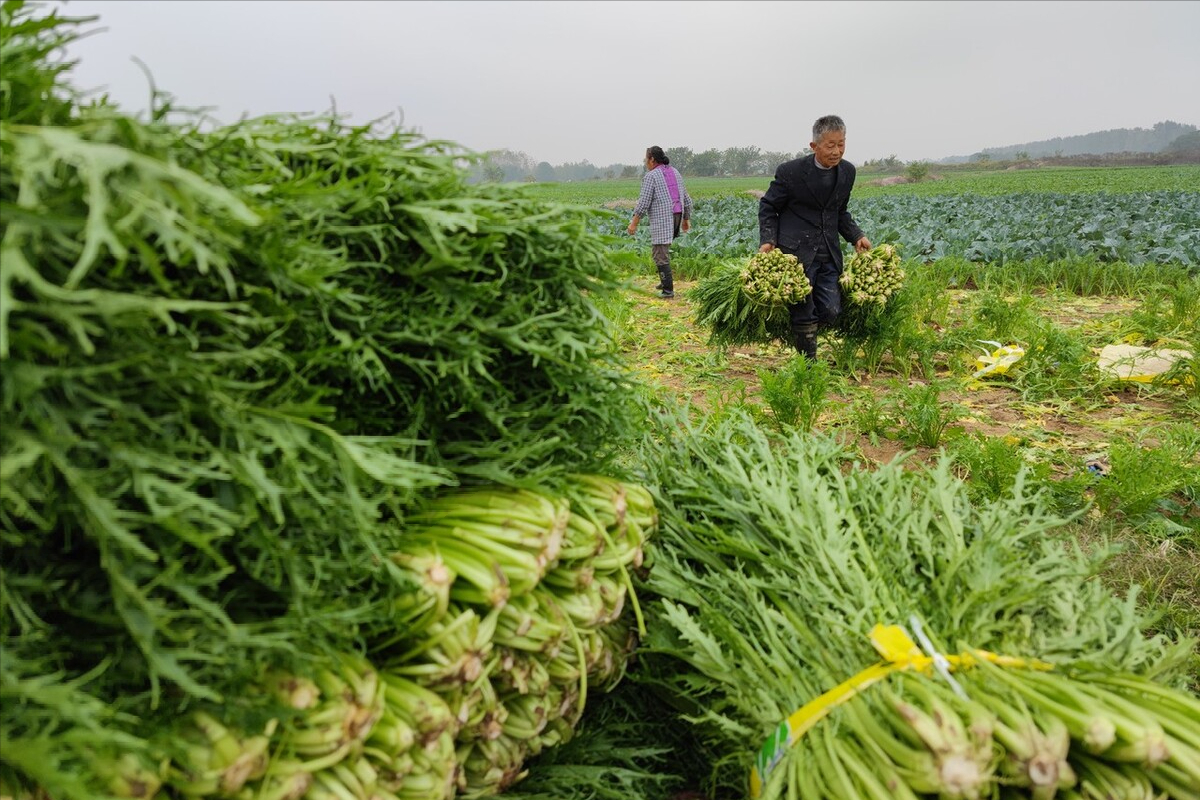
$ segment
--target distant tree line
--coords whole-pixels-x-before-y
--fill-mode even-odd
[[[471,169],[472,180],[503,182],[517,181],[538,182],[557,182],[638,178],[643,172],[643,164],[612,164],[605,166],[595,165],[586,160],[558,165],[535,161],[523,152],[504,149],[482,153],[483,159]],[[673,166],[688,176],[725,177],[772,176],[778,164],[812,152],[807,147],[798,152],[765,151],[755,146],[722,149],[712,148],[697,152],[688,147],[663,147]]]
[[[950,157],[935,162],[942,165],[1039,160],[1077,161],[1082,158],[1104,161],[1106,156],[1119,153],[1144,163],[1170,163],[1172,158],[1191,164],[1200,139],[1200,130],[1195,126],[1165,120],[1149,128],[1118,129],[983,150],[970,156]],[[642,163],[597,165],[585,160],[554,165],[544,161],[537,162],[524,152],[501,149],[479,154],[479,161],[469,167],[471,180],[478,182],[561,182],[639,178],[643,170]],[[756,146],[697,151],[683,146],[664,148],[673,165],[687,176],[710,177],[771,177],[780,163],[811,153],[808,147],[797,152],[765,151]],[[914,180],[921,179],[911,173],[928,171],[929,162],[903,162],[895,154],[884,158],[856,162],[859,167],[872,172],[904,170]]]

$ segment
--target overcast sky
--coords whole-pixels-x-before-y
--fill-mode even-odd
[[[69,0],[59,5],[68,16],[100,16],[88,29],[103,29],[72,46],[72,82],[81,89],[103,89],[130,113],[147,109],[150,83],[134,58],[145,62],[158,88],[173,95],[178,105],[211,107],[213,116],[230,123],[245,113],[339,111],[355,124],[402,111],[404,126],[430,139],[447,139],[475,152],[504,148],[524,152],[535,161],[639,164],[648,145],[714,148],[757,146],[764,150],[795,152],[808,145],[815,117],[839,113],[847,123],[847,159],[858,162],[895,155],[905,162],[971,154],[979,150],[1118,128],[1148,128],[1165,119],[1200,126],[1200,2],[830,2],[667,2],[331,0],[205,0],[199,1]]]

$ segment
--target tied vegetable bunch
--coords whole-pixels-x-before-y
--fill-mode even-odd
[[[781,307],[799,302],[811,293],[812,287],[805,274],[803,266],[795,256],[773,248],[770,252],[758,252],[752,255],[740,273],[741,290],[751,301],[766,306]]]
[[[794,256],[775,250],[768,253],[757,253],[748,258],[726,259],[717,264],[709,275],[701,280],[691,294],[696,306],[695,323],[709,331],[708,344],[720,347],[787,341],[791,334],[786,305],[803,299],[812,291],[802,266]]]
[[[369,656],[341,651],[272,666],[224,700],[192,711],[175,722],[138,726],[148,741],[127,739],[87,745],[76,794],[45,797],[98,797],[87,783],[102,785],[110,797],[143,800],[234,798],[242,800],[470,800],[498,795],[527,776],[530,759],[572,740],[590,698],[612,691],[622,680],[645,626],[631,575],[646,566],[648,541],[659,523],[653,497],[647,488],[603,474],[568,475],[557,494],[492,485],[445,491],[408,516],[400,547],[389,559],[389,574],[411,587],[411,596],[381,606],[391,622],[365,638]],[[44,800],[20,774],[10,788],[0,761],[0,800]],[[47,754],[17,743],[18,766],[34,780]],[[251,715],[241,713],[257,695],[270,700]]]
[[[883,308],[904,284],[905,275],[897,245],[885,243],[863,252],[854,254],[847,262],[839,281],[850,304],[860,306],[875,305]]]
[[[398,700],[418,691],[427,695],[425,703],[445,708],[455,724],[431,727],[437,737],[425,742],[437,752],[429,757],[412,750],[377,766],[393,776],[391,792],[401,799],[470,800],[499,794],[526,777],[528,760],[571,739],[591,694],[608,692],[622,680],[644,626],[630,573],[644,566],[646,544],[658,523],[653,497],[647,488],[600,474],[571,474],[562,481],[560,494],[490,485],[445,491],[407,517],[405,533],[390,560],[398,570],[416,577],[413,596],[393,606],[396,631],[374,646],[384,680]]]
[[[854,349],[863,348],[869,352],[879,354],[903,327],[912,310],[909,292],[904,291],[906,275],[897,245],[884,243],[864,252],[855,254],[846,260],[839,282],[846,301],[833,327],[844,343]]]
[[[661,519],[653,568],[641,593],[648,632],[639,650],[638,681],[681,710],[695,730],[698,751],[714,765],[704,789],[712,796],[753,796],[767,800],[919,800],[1033,800],[1140,797],[1195,798],[1200,779],[1200,700],[1182,688],[1182,669],[1195,643],[1144,634],[1150,616],[1093,579],[1105,554],[1066,549],[1053,534],[1064,522],[1021,474],[1004,498],[977,503],[951,472],[948,459],[918,472],[899,459],[874,469],[859,469],[841,442],[796,432],[773,436],[742,410],[700,429],[681,415],[662,418],[681,435],[647,438],[648,484],[672,487],[656,504]],[[873,637],[877,627],[912,626],[913,638],[889,648]],[[935,664],[940,653],[949,678],[915,661],[913,652]]]

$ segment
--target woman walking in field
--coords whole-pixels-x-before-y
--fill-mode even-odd
[[[670,264],[670,244],[680,233],[689,231],[692,202],[679,172],[669,165],[669,159],[660,146],[652,146],[646,150],[645,163],[646,171],[642,179],[640,192],[628,230],[631,236],[635,234],[641,219],[649,213],[651,228],[652,258],[660,277],[659,289],[663,298],[673,298],[673,277]]]

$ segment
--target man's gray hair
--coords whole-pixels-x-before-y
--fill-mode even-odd
[[[819,142],[824,134],[834,132],[845,132],[845,124],[840,116],[832,115],[825,115],[816,120],[813,126],[812,133],[814,142]]]

